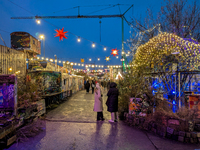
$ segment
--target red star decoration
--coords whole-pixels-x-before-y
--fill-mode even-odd
[[[68,38],[64,35],[69,31],[64,32],[63,29],[64,31],[64,26],[61,31],[61,29],[57,30],[59,29],[54,30],[58,33],[55,34],[57,35],[53,37],[59,37],[59,41],[62,40],[63,42],[63,38],[67,39]]]
[[[111,55],[115,56],[119,54],[118,53],[117,47],[116,49],[112,49]]]

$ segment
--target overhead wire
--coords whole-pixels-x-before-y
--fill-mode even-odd
[[[117,6],[115,5],[105,8],[95,11],[88,13],[86,15],[95,13],[101,11],[111,8]]]
[[[6,0],[13,4],[28,12],[34,15],[33,13],[20,6],[13,2],[9,0]]]
[[[5,33],[10,33],[10,32],[0,29],[0,31],[7,32]]]

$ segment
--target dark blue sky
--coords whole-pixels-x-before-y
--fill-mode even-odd
[[[97,5],[122,4],[130,4],[128,5],[121,5],[120,8],[121,12],[123,12],[129,8],[133,3],[134,7],[124,15],[129,22],[131,17],[139,18],[140,15],[145,16],[146,9],[150,6],[157,12],[160,8],[161,4],[161,0],[100,0],[61,0],[57,1],[53,0],[36,0],[32,1],[24,0],[0,0],[0,12],[1,18],[0,29],[0,33],[5,41],[6,45],[10,48],[10,33],[17,31],[22,31],[30,33],[33,36],[37,38],[39,34],[45,34],[45,56],[49,58],[54,58],[55,53],[59,60],[66,61],[75,62],[80,63],[80,58],[84,58],[86,63],[89,63],[88,59],[91,58],[92,59],[91,63],[95,63],[99,65],[121,65],[120,58],[116,59],[115,57],[111,56],[111,48],[116,48],[121,52],[121,43],[122,35],[121,22],[121,18],[101,18],[101,43],[100,40],[100,30],[99,19],[46,19],[49,23],[42,21],[40,25],[36,24],[35,20],[10,19],[11,17],[20,16],[47,15],[78,15],[78,9],[69,9],[78,6],[80,6],[80,15],[101,15],[120,14],[119,8],[118,6],[108,9],[94,13],[92,12],[109,7],[109,6],[97,6]],[[54,36],[56,27],[57,25],[60,29],[64,27],[64,30],[73,33],[68,35],[68,39],[63,39],[65,40],[59,42],[59,38]],[[130,39],[130,26],[124,21],[124,30],[125,40]],[[102,45],[100,45],[96,44],[95,48],[91,48],[92,42],[82,39],[80,43],[77,42],[77,37],[73,35],[73,34],[82,37],[94,42]],[[110,62],[105,62],[105,56],[110,56],[111,58]],[[106,52],[103,49],[102,44],[108,47]],[[125,46],[125,50],[129,50],[129,47]],[[96,61],[99,56],[101,59],[100,61]],[[4,45],[1,39],[0,44]],[[70,10],[60,11],[65,9]],[[14,5],[17,4],[18,6]],[[43,50],[42,55],[43,57]]]

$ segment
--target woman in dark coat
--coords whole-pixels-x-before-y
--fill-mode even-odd
[[[110,88],[107,94],[108,98],[106,104],[108,108],[107,111],[111,112],[111,120],[108,121],[111,122],[117,122],[118,118],[118,112],[117,114],[118,110],[118,98],[119,92],[117,88],[116,89],[117,85],[115,82],[113,82],[110,84]]]
[[[85,83],[86,92],[89,93],[90,84],[88,80],[86,84]]]

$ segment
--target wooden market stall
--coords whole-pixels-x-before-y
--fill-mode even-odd
[[[27,78],[28,77],[30,81],[31,82],[37,84],[42,88],[40,88],[41,90],[42,96],[45,100],[45,103],[46,107],[50,107],[51,104],[55,103],[59,103],[60,99],[61,101],[63,97],[62,93],[65,91],[62,91],[61,80],[61,74],[60,72],[48,71],[42,70],[44,71],[32,71],[28,72]]]

